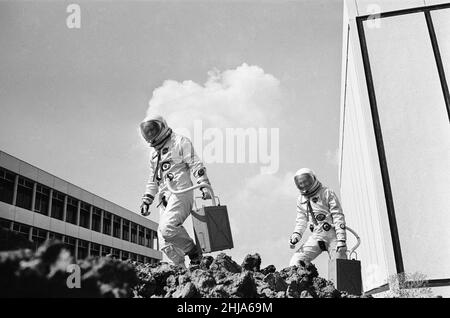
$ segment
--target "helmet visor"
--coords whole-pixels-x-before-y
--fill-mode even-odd
[[[163,124],[158,121],[150,121],[143,123],[141,126],[141,131],[144,138],[147,142],[151,142],[157,137],[158,137],[162,130],[162,125]]]
[[[299,175],[295,176],[294,180],[297,187],[301,192],[307,191],[313,186],[314,182],[314,177],[309,174],[301,174],[303,175]]]

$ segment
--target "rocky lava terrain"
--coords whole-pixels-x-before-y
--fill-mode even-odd
[[[117,260],[109,257],[91,257],[77,262],[80,274],[79,278],[80,288],[69,288],[66,281],[75,282],[73,270],[68,270],[70,264],[74,263],[71,255],[61,242],[53,241],[43,245],[35,252],[29,249],[22,249],[0,252],[0,297],[117,297],[162,298],[190,298],[194,297],[217,298],[350,298],[357,297],[335,289],[332,283],[320,277],[314,265],[287,268],[277,271],[273,265],[260,269],[261,259],[258,254],[247,255],[240,266],[223,252],[215,258],[206,255],[200,265],[184,269],[165,263],[151,265],[128,261]]]

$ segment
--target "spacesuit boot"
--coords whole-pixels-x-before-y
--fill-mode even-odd
[[[167,245],[161,249],[165,254],[174,264],[176,266],[180,267],[184,269],[186,268],[185,264],[185,260],[184,253],[180,250],[170,244],[171,245]]]
[[[196,245],[187,255],[189,256],[190,260],[190,265],[200,265],[201,261],[202,261],[203,255],[202,251],[200,247]]]

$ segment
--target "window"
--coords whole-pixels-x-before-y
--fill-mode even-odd
[[[114,216],[113,219],[113,236],[117,238],[120,238],[120,234],[121,230],[120,226],[121,222],[121,218],[117,216]]]
[[[14,223],[13,227],[13,231],[19,234],[24,237],[24,238],[28,240],[29,239],[30,227],[30,226],[18,223]]]
[[[72,237],[66,235],[64,238],[64,242],[68,250],[71,252],[72,256],[76,255],[75,254],[75,251],[76,239]]]
[[[63,240],[63,235],[59,233],[54,232],[50,232],[49,235],[49,239],[56,240],[58,240],[62,242]]]
[[[88,255],[88,242],[84,240],[78,239],[78,259],[85,259]]]
[[[137,261],[137,254],[133,253],[130,253],[130,259],[134,261]]]
[[[79,225],[85,228],[89,229],[90,215],[90,210],[91,206],[88,204],[84,202],[81,202],[80,215],[80,220]]]
[[[14,174],[2,169],[0,169],[0,201],[5,202],[12,205],[13,201],[14,189],[14,185],[15,175]]]
[[[78,200],[72,197],[68,197],[67,199],[66,222],[68,222],[72,224],[77,224],[78,204]]]
[[[46,241],[47,237],[47,232],[46,230],[42,230],[37,228],[33,228],[32,233],[32,241],[38,244],[36,245],[39,246],[43,244]]]
[[[129,238],[129,229],[130,221],[124,219],[123,222],[123,235],[122,239],[127,241],[131,240]]]
[[[62,193],[57,191],[53,191],[52,201],[51,216],[53,218],[60,219],[58,220],[63,220],[64,202],[65,195]]]
[[[103,233],[109,235],[111,235],[111,228],[112,214],[108,212],[104,211],[103,216]]]
[[[122,252],[122,260],[126,260],[129,259],[129,252],[123,251]]]
[[[142,255],[138,255],[137,260],[138,262],[143,263],[144,263],[144,256]]]
[[[100,208],[95,207],[93,208],[92,221],[92,230],[99,232],[100,232],[101,228],[100,229],[101,219],[101,215],[102,213]]]
[[[115,248],[112,249],[112,254],[114,258],[119,259],[120,257],[120,250]]]
[[[91,250],[90,252],[91,256],[100,256],[100,245],[95,243],[91,243]]]
[[[133,243],[137,243],[137,224],[132,222],[131,223],[131,242]]]
[[[144,231],[144,227],[140,226],[139,225],[138,236],[138,244],[143,246],[145,245],[144,240],[145,240]]]
[[[6,231],[0,231],[0,245],[5,245],[1,243],[3,242],[7,242],[9,241],[11,236],[12,236],[9,230],[11,229],[12,221],[0,218],[0,229],[6,229]]]
[[[32,181],[22,177],[19,177],[17,192],[16,206],[26,209],[31,210],[32,206],[33,186],[34,183]]]
[[[106,246],[102,246],[102,251],[101,255],[104,256],[108,256],[106,255],[111,254],[111,247]]]
[[[12,221],[11,221],[4,219],[0,219],[0,228],[10,229]]]
[[[159,248],[158,239],[157,233],[154,231],[153,230],[154,235],[153,238],[152,247],[153,249],[157,249]]]
[[[38,184],[37,183],[36,192],[36,197],[34,210],[39,213],[44,215],[48,215],[49,203],[50,189],[42,185]]]
[[[145,241],[145,246],[151,248],[153,248],[151,236],[153,231],[149,229],[146,230]]]

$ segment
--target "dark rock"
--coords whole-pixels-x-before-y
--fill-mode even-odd
[[[240,274],[235,283],[235,288],[234,288],[232,293],[230,294],[243,298],[252,298],[257,297],[256,283],[255,282],[252,274],[249,270],[245,272]]]
[[[210,296],[214,298],[230,298],[230,294],[228,293],[227,288],[223,285],[222,284],[215,286],[212,290]]]
[[[164,263],[161,264],[161,265],[155,268],[150,268],[145,270],[146,277],[141,277],[142,286],[139,288],[145,293],[147,297],[154,295],[160,296],[164,296],[168,291],[163,288],[166,286],[167,280],[170,276],[178,276],[179,271],[178,267]]]
[[[270,289],[275,291],[276,292],[282,291],[286,291],[288,285],[285,281],[280,275],[279,273],[270,273],[265,276],[263,280],[267,283]]]
[[[240,273],[242,270],[240,266],[235,262],[232,260],[230,256],[229,256],[224,253],[220,253],[214,260],[210,266],[210,270],[211,269],[215,271],[224,270],[233,273]]]
[[[217,284],[222,284],[226,283],[229,277],[225,271],[215,271],[214,274],[215,279]]]
[[[214,277],[211,272],[207,271],[204,271],[199,269],[191,273],[191,280],[194,285],[202,292],[208,292],[210,288],[213,288],[216,284],[215,278]]]
[[[302,276],[305,275],[311,278],[314,278],[319,276],[317,269],[314,264],[311,263],[303,267],[298,267],[297,269],[297,273]]]
[[[315,277],[314,279],[313,277],[313,285],[315,292],[316,290],[317,297],[322,298],[339,298],[341,297],[341,293],[337,290],[335,288],[332,282],[325,279],[319,277]]]
[[[174,276],[176,275],[170,275],[166,280],[166,285],[172,287],[174,287],[178,285],[178,279]]]
[[[257,290],[259,297],[264,298],[275,298],[276,296],[276,292],[275,292],[269,288],[262,288],[258,287]]]
[[[178,285],[182,285],[186,284],[186,283],[191,281],[190,274],[189,276],[186,272],[186,274],[178,276]]]
[[[205,270],[209,269],[214,260],[215,259],[211,256],[204,256],[200,264],[200,268],[204,270]]]
[[[299,298],[300,296],[298,284],[296,280],[293,280],[289,282],[288,285],[286,292],[287,297],[292,298]]]
[[[291,266],[293,267],[288,267],[281,270],[279,273],[282,278],[286,280],[288,278],[297,273],[297,266]]]
[[[300,295],[300,298],[313,298],[313,297],[308,290],[303,290]]]
[[[268,266],[263,269],[261,269],[261,273],[264,275],[266,275],[270,273],[274,273],[276,271],[276,267],[274,265],[270,265]]]
[[[299,274],[298,271],[297,272],[293,272],[293,274],[286,279],[286,282],[288,286],[286,293],[288,297],[299,298],[301,295],[302,291],[307,290],[309,289],[311,285],[311,281],[310,277],[306,275],[302,272],[302,274]]]
[[[263,280],[265,276],[265,275],[260,272],[253,272],[253,277],[254,275],[255,280]]]
[[[256,272],[260,271],[261,259],[260,255],[256,253],[256,254],[251,255],[249,254],[245,257],[243,262],[241,266],[244,270],[252,271]]]
[[[156,281],[153,277],[149,277],[145,279],[141,279],[141,283],[139,287],[137,289],[137,295],[147,298],[153,297],[154,296],[161,295],[161,290],[163,289],[158,289],[158,285]],[[160,291],[158,294],[156,293],[157,289]]]
[[[286,292],[282,291],[280,293],[279,291],[276,295],[276,298],[285,298],[286,296]]]
[[[191,298],[198,297],[199,295],[198,291],[194,284],[192,282],[188,282],[187,284],[183,286],[179,286],[178,288],[172,296],[174,298]]]

